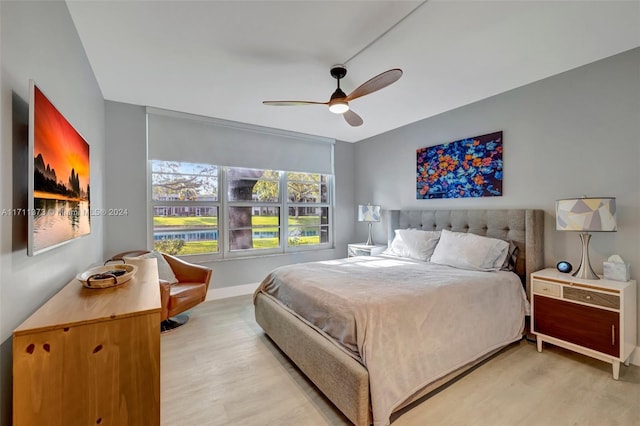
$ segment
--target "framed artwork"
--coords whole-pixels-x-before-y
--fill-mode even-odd
[[[502,196],[503,164],[502,156],[503,150],[502,131],[460,140],[417,150],[416,191],[416,199],[455,198]]]
[[[89,146],[85,140],[34,83],[30,80],[29,140],[31,159],[29,166],[29,215],[28,255],[34,255],[54,248],[90,233],[90,169]]]

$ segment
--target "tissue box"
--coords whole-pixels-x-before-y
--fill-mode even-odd
[[[626,263],[620,263],[608,262],[604,261],[603,264],[604,278],[606,279],[625,282],[630,280],[630,265]]]

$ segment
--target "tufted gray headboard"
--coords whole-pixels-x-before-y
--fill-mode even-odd
[[[519,249],[515,271],[521,278],[526,287],[527,296],[530,296],[530,274],[544,267],[543,243],[544,221],[544,210],[520,209],[471,210],[389,210],[386,216],[388,228],[388,244],[393,239],[396,229],[412,228],[426,230],[438,230],[445,229],[456,232],[468,232],[489,237],[513,241]]]

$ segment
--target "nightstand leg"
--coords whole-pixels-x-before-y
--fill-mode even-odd
[[[613,376],[614,380],[618,380],[619,379],[620,363],[618,360],[614,360],[612,363]]]
[[[542,352],[542,348],[543,344],[542,340],[540,336],[536,336],[537,350],[538,352]]]

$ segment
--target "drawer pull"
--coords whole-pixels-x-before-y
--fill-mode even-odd
[[[611,327],[612,333],[611,338],[612,336],[612,346],[615,346],[615,325],[612,325]]]
[[[549,288],[548,287],[544,287],[543,290],[544,291],[549,291]]]
[[[587,300],[591,300],[593,298],[589,295],[588,295],[584,298]]]

